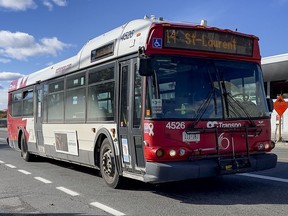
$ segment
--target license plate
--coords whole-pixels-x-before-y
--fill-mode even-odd
[[[183,142],[196,142],[200,141],[200,134],[198,133],[194,133],[188,134],[185,132],[182,133],[182,138]]]
[[[225,168],[225,170],[232,170],[233,166],[231,165],[226,165]]]

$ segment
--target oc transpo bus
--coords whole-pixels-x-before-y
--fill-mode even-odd
[[[198,25],[164,21],[163,18],[147,17],[132,21],[87,42],[76,56],[25,76],[11,83],[9,91],[8,122],[9,145],[13,148],[19,149],[24,160],[29,161],[36,155],[74,163],[99,169],[106,184],[114,188],[118,187],[125,177],[153,183],[158,183],[269,169],[276,166],[277,156],[269,152],[275,147],[271,140],[270,125],[271,101],[266,99],[263,85],[258,37],[224,29],[209,27],[205,21]]]

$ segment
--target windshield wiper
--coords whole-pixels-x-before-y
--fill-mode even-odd
[[[212,89],[213,89],[213,95],[214,107],[215,115],[217,115],[217,110],[218,112],[217,107],[217,102],[216,93],[216,89],[214,85],[214,81],[213,81],[211,73],[209,69],[208,68],[208,73]],[[217,78],[218,86],[219,84],[219,82]],[[217,73],[216,76],[217,77]]]
[[[228,93],[226,88],[225,81],[223,80],[218,82],[222,83],[221,84],[221,89],[223,93],[222,96],[223,94],[225,106],[226,110],[227,116],[230,116],[229,112],[228,99]]]
[[[228,97],[232,99],[244,113],[247,117],[249,121],[251,126],[256,127],[255,123],[252,120],[250,115],[247,111],[242,105],[239,101],[234,98],[233,97],[230,92],[227,91],[225,81],[223,80],[222,79],[221,84],[225,104],[226,112],[228,117],[230,116],[230,112],[229,107],[231,107],[233,112],[239,116],[240,118],[241,116],[241,115],[237,110],[233,103],[229,102],[229,101]]]
[[[200,106],[197,110],[196,113],[196,120],[190,128],[192,129],[196,127],[196,126],[202,118],[202,117],[206,111],[213,97],[214,105],[214,111],[217,116],[217,107],[216,90],[218,88],[215,88],[213,79],[211,73],[210,69],[212,68],[213,69],[215,68],[214,64],[211,62],[209,62],[210,67],[207,71],[209,76],[209,78],[211,85],[211,89],[207,98],[206,99]],[[217,78],[219,84],[219,80],[218,77]],[[217,74],[215,75],[217,76]]]
[[[196,113],[196,119],[193,124],[190,128],[192,129],[195,128],[195,127],[199,122],[206,111],[212,99],[213,93],[215,96],[215,88],[213,88],[209,93],[208,97],[206,99],[200,106],[197,110]]]
[[[238,106],[244,113],[247,117],[249,121],[251,126],[256,127],[255,123],[252,120],[250,115],[240,102],[234,98],[233,97],[231,94],[232,93],[227,93],[227,96],[238,105]],[[236,114],[240,117],[241,117],[241,115],[237,110],[233,103],[230,102],[230,104],[228,99],[227,101],[229,104],[230,106]],[[229,110],[229,107],[227,107],[227,110]]]

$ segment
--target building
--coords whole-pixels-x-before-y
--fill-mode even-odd
[[[278,96],[282,95],[286,102],[288,102],[288,53],[285,54],[277,55],[263,58],[261,63],[263,72],[265,85],[265,89],[267,97],[272,98],[274,102]],[[272,139],[277,141],[279,137],[279,117],[277,117],[277,113],[274,109],[271,119]],[[288,141],[288,110],[286,110],[283,115],[281,121],[281,136],[283,140]]]

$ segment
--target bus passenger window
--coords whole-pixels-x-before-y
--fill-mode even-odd
[[[67,77],[66,88],[69,89],[78,87],[86,85],[85,84],[85,73],[81,73],[81,74],[74,75],[69,77]]]
[[[114,82],[104,84],[91,86],[88,89],[87,113],[87,117],[88,121],[110,120],[114,120]]]
[[[107,68],[99,70],[99,69],[94,71],[93,69],[89,74],[89,78],[88,82],[89,84],[93,84],[109,80],[113,80],[114,78],[114,67],[111,67]]]
[[[63,122],[64,120],[64,80],[62,79],[60,80],[56,80],[58,81],[49,84],[48,87],[48,93],[46,102],[47,104],[47,118],[48,122]],[[47,89],[47,87],[44,88]]]
[[[128,110],[127,110],[129,102],[128,104],[129,97],[128,99],[128,66],[126,65],[121,68],[121,70],[122,70],[120,95],[121,95],[120,113],[120,125],[121,127],[125,127],[129,124],[128,120]]]
[[[64,118],[64,93],[62,92],[58,92],[60,93],[54,93],[49,95],[47,99],[48,121],[49,122],[63,122]]]
[[[22,92],[18,93],[13,93],[12,96],[12,108],[11,106],[12,112],[12,116],[21,116],[22,114]]]
[[[23,116],[32,116],[33,114],[33,90],[27,90],[29,91],[24,91],[23,94]]]
[[[134,68],[134,72],[135,76],[134,81],[134,107],[133,114],[133,127],[135,128],[139,128],[141,124],[141,104],[142,100],[141,95],[141,77],[137,71],[137,67],[135,63]]]
[[[46,84],[45,83],[43,90],[43,119],[42,121],[46,123],[47,123],[47,104],[48,88],[49,86]]]
[[[112,66],[107,66],[93,69],[89,72],[88,77],[88,84],[87,109],[87,121],[110,121],[114,120],[114,65]]]
[[[69,91],[67,91],[66,97],[65,116],[65,120],[68,121],[84,121],[85,119],[85,88],[80,88],[82,89],[77,88],[77,89]]]

